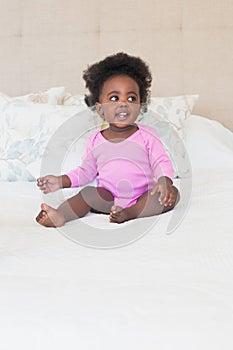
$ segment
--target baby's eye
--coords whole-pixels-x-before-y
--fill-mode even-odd
[[[114,96],[116,95],[110,97],[110,101],[118,101],[119,100],[118,96]]]
[[[136,97],[134,96],[129,96],[128,99],[129,102],[135,102],[136,101]]]

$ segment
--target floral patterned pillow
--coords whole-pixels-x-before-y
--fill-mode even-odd
[[[162,142],[166,151],[171,159],[175,173],[174,174],[174,178],[188,178],[191,174],[191,164],[189,158],[188,153],[186,149],[185,144],[171,124],[165,120],[163,121],[158,121],[153,125],[155,129],[157,134]]]
[[[5,95],[0,95],[0,181],[32,181],[34,178],[27,169],[28,164],[42,158],[46,145],[53,134],[65,120],[78,113],[82,109],[75,106],[63,106],[43,104],[39,104],[15,98],[10,98]]]
[[[157,133],[164,145],[167,152],[170,156],[175,170],[175,177],[183,178],[184,177],[190,176],[191,170],[191,166],[184,142],[184,130],[185,122],[192,112],[194,106],[198,99],[198,95],[180,95],[182,96],[166,97],[159,97],[151,98],[147,112],[143,114],[140,120],[140,123],[154,127],[156,129]]]
[[[150,99],[148,107],[148,111],[150,111],[153,113],[147,113],[142,116],[143,123],[153,126],[159,121],[168,122],[174,129],[183,140],[184,134],[184,126],[185,122],[190,115],[199,97],[198,95],[179,95],[181,96],[165,97],[154,97]]]

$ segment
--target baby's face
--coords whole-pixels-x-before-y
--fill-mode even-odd
[[[130,77],[126,75],[120,75],[108,78],[103,85],[100,97],[100,102],[96,103],[97,110],[105,119],[109,124],[113,124],[118,127],[124,127],[127,125],[135,123],[136,120],[140,112],[140,96],[139,89],[138,85],[135,80]]]

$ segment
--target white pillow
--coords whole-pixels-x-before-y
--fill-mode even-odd
[[[195,115],[191,115],[185,124],[185,144],[190,158],[191,164],[193,169],[203,168],[205,169],[209,169],[221,167],[226,168],[233,168],[233,133],[217,121],[208,119],[201,116]]]
[[[82,158],[83,155],[86,147],[86,144],[83,139],[81,139],[77,142],[75,151],[72,151],[68,150],[65,152],[59,157],[58,153],[56,158],[59,158],[59,163],[58,168],[56,171],[57,174],[62,174],[66,173],[80,164],[81,164]],[[35,161],[28,164],[27,169],[30,173],[32,177],[36,179],[41,176],[45,176],[49,173],[53,173],[53,164],[51,164],[53,161],[53,157],[49,155],[49,159],[47,165],[46,162],[46,156],[43,157]]]
[[[31,100],[32,102],[39,103],[47,103],[50,105],[54,105],[59,104],[59,100],[61,99],[65,92],[65,87],[61,86],[63,87],[54,87],[42,92],[33,93],[26,96],[28,100]]]
[[[74,115],[68,118],[64,118],[62,123],[56,128],[54,126],[54,130],[45,146],[43,156],[35,161],[28,164],[27,169],[34,178],[48,174],[55,174],[59,175],[72,169],[81,163],[81,160],[86,148],[87,140],[90,134],[97,130],[100,130],[102,125],[102,119],[86,107],[85,109]]]
[[[45,150],[46,145],[54,133],[64,121],[81,111],[85,107],[41,104],[30,102],[17,98],[10,98],[0,94],[0,133],[1,137],[0,150],[0,181],[33,180],[32,176],[27,169],[27,165],[41,158]]]
[[[63,87],[53,87],[46,90],[33,93],[28,93],[30,94],[20,96],[12,97],[9,96],[0,92],[0,100],[1,102],[5,100],[10,101],[19,101],[39,103],[53,105],[59,104],[63,104],[63,98],[66,94],[65,91],[65,87],[61,86]]]

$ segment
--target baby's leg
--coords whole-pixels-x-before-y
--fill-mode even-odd
[[[70,198],[64,202],[56,209],[43,205],[43,207],[36,219],[37,222],[45,226],[50,227],[58,227],[64,225],[65,222],[77,219],[82,217],[86,215],[92,208],[97,211],[104,213],[110,213],[111,208],[113,204],[114,199],[111,193],[107,190],[103,188],[98,188],[91,186],[87,186],[81,190],[78,194]]]
[[[117,206],[113,206],[111,210],[110,217],[110,222],[121,223],[132,219],[157,215],[170,210],[174,208],[179,199],[179,195],[178,191],[174,186],[174,190],[176,191],[176,200],[173,206],[165,207],[161,205],[158,199],[161,193],[156,193],[153,195],[150,194],[150,191],[145,192],[138,200],[135,204],[127,208],[122,208]]]

